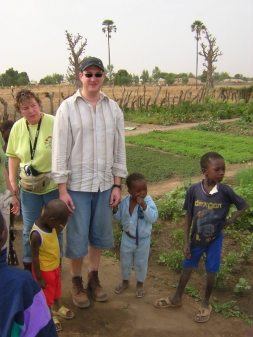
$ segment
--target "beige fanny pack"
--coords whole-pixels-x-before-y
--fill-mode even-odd
[[[38,193],[42,192],[46,189],[50,182],[50,178],[48,177],[48,173],[42,173],[36,176],[31,175],[27,176],[24,172],[21,172],[20,175],[20,179],[19,183],[20,187],[22,190],[34,193]]]

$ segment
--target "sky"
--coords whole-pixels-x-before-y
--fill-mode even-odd
[[[143,70],[148,70],[150,75],[156,66],[162,71],[175,73],[186,72],[195,74],[196,60],[196,46],[195,33],[191,32],[191,24],[198,19],[203,22],[212,36],[216,38],[216,44],[224,54],[218,58],[216,72],[227,72],[232,76],[239,73],[247,77],[253,77],[253,0],[71,0],[0,0],[1,8],[0,33],[0,75],[12,67],[19,72],[27,71],[30,81],[37,81],[46,76],[56,73],[65,75],[67,73],[69,52],[67,48],[65,30],[74,35],[81,34],[88,44],[82,57],[95,56],[101,59],[106,67],[108,63],[108,52],[106,35],[102,31],[102,22],[107,19],[113,20],[118,32],[112,34],[110,41],[111,55],[111,63],[114,67],[115,72],[121,69],[126,69],[128,73],[135,74],[140,76]],[[198,74],[202,74],[204,58],[199,55],[199,63]],[[200,42],[206,42],[204,38]]]

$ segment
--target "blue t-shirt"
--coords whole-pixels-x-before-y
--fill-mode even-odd
[[[218,236],[225,226],[226,221],[226,217],[229,211],[230,206],[234,204],[238,210],[242,209],[245,205],[246,201],[235,193],[229,186],[222,184],[217,184],[217,192],[210,194],[206,193],[201,182],[199,182],[190,186],[187,191],[183,208],[187,213],[193,217],[190,246],[199,247],[205,247],[211,244]]]

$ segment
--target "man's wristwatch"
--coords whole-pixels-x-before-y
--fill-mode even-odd
[[[117,184],[114,184],[113,187],[114,189],[115,187],[120,189],[121,190],[122,190],[122,186]]]

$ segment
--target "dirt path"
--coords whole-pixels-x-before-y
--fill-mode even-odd
[[[206,121],[202,122],[190,123],[182,123],[168,126],[149,124],[140,124],[132,122],[125,121],[125,127],[135,127],[136,129],[131,131],[127,130],[125,130],[125,136],[132,136],[140,134],[145,134],[151,132],[149,131],[158,130],[163,131],[172,130],[176,130],[189,129],[194,127],[200,124],[204,124],[208,123]],[[233,118],[235,119],[225,120],[219,120],[219,122],[225,123],[229,123],[238,120],[238,118]]]
[[[62,304],[69,308],[76,314],[72,320],[66,321],[59,318],[63,327],[63,331],[59,333],[59,337],[75,337],[84,336],[97,337],[101,336],[108,337],[188,337],[248,337],[253,336],[253,329],[236,318],[225,319],[222,315],[213,312],[209,322],[202,324],[195,323],[194,318],[198,311],[199,304],[191,297],[184,295],[182,308],[176,309],[169,309],[159,310],[152,305],[156,299],[167,295],[173,291],[171,285],[177,283],[179,275],[174,272],[170,272],[166,267],[156,264],[157,253],[162,247],[151,248],[147,279],[145,283],[146,295],[141,299],[135,298],[135,280],[133,272],[130,286],[122,295],[114,294],[114,288],[120,281],[120,264],[112,258],[103,257],[99,273],[101,282],[108,293],[110,299],[105,303],[99,303],[91,299],[91,306],[86,309],[79,309],[73,305],[70,294],[71,282],[68,259],[63,258],[62,265]],[[149,194],[153,196],[163,195],[181,185],[183,180],[176,177],[156,184],[149,185]],[[133,135],[139,133],[146,133],[152,130],[185,129],[197,124],[183,124],[166,127],[150,125],[139,125],[132,123],[126,123],[126,126],[134,126],[138,128],[134,131],[126,131],[126,135]],[[21,224],[17,224],[17,237],[15,244],[20,261],[22,256],[21,237]],[[227,169],[227,176],[232,175],[242,165],[230,165]],[[192,277],[198,280],[199,291],[203,292],[204,288],[203,279],[199,280],[197,272]],[[83,279],[86,280],[87,270],[87,265],[85,261],[83,269]],[[192,178],[193,182],[201,179],[201,176]],[[127,193],[124,187],[123,195]],[[167,235],[164,231],[161,235]]]

